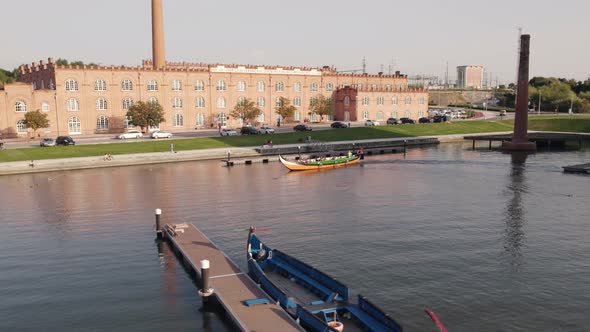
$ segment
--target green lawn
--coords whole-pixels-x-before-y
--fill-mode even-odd
[[[319,131],[277,134],[272,135],[240,136],[170,140],[156,140],[145,142],[133,142],[87,145],[62,147],[13,149],[0,151],[0,162],[95,156],[153,152],[162,152],[171,150],[169,145],[173,142],[175,151],[216,148],[254,146],[262,146],[270,137],[275,145],[302,142],[308,134],[313,140],[326,141],[339,141],[368,139],[458,134],[480,133],[512,130],[513,122],[509,120],[503,121],[468,121],[460,122],[368,127],[349,128]],[[590,132],[590,116],[567,117],[552,117],[533,118],[529,120],[529,130],[585,132]]]

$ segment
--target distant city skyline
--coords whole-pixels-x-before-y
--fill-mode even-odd
[[[360,3],[349,1],[315,1],[281,2],[266,0],[251,2],[234,1],[214,2],[179,0],[163,0],[166,53],[167,61],[174,61],[320,67],[325,65],[334,66],[339,70],[362,70],[362,59],[366,57],[367,73],[398,71],[410,75],[434,75],[444,79],[448,63],[449,80],[455,78],[457,65],[480,65],[502,85],[516,80],[518,27],[531,36],[530,76],[550,76],[586,80],[590,74],[590,47],[583,36],[590,28],[586,15],[590,10],[590,3],[573,0],[562,1],[558,6],[547,0],[518,2],[499,0],[486,5],[463,0],[441,2],[433,0],[410,2],[370,0]],[[151,59],[151,6],[149,0],[137,0],[89,2],[81,6],[78,0],[53,0],[50,6],[42,6],[38,1],[22,0],[2,4],[3,18],[6,33],[2,35],[3,50],[0,54],[0,68],[8,69],[50,57],[112,65],[140,66],[142,59]]]

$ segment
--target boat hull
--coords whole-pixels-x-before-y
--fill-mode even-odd
[[[285,159],[280,155],[279,158],[282,164],[287,168],[292,171],[297,171],[320,170],[331,169],[349,166],[360,163],[360,157],[355,155],[351,157],[337,157],[329,159],[319,160],[315,160],[293,161],[289,161]]]

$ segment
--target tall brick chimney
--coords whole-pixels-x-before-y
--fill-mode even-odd
[[[162,0],[152,0],[152,37],[153,59],[153,69],[161,68],[165,67],[165,51],[164,36],[163,17]]]
[[[528,101],[529,59],[530,35],[521,35],[517,89],[517,96],[515,114],[515,118],[513,135],[511,141],[504,141],[502,147],[504,150],[519,151],[536,151],[536,143],[528,141]]]

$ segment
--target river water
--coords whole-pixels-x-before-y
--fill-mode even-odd
[[[407,153],[368,157],[362,165],[338,170],[307,173],[289,173],[278,163],[225,168],[217,161],[138,166],[0,177],[0,331],[231,331],[218,314],[201,312],[197,289],[168,248],[154,242],[154,208],[162,208],[164,222],[193,222],[240,265],[245,268],[246,227],[250,224],[273,231],[260,234],[264,241],[324,270],[374,302],[404,325],[406,331],[437,331],[423,309],[432,308],[451,331],[588,331],[590,304],[590,176],[563,174],[561,166],[589,161],[590,150],[542,152],[529,156],[524,164],[510,156],[496,151],[472,150],[466,144],[447,144],[411,150]]]

